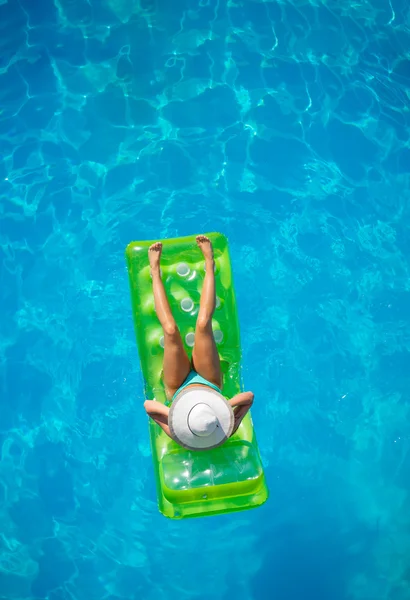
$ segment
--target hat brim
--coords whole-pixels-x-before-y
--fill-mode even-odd
[[[187,388],[183,389],[171,405],[168,418],[168,423],[171,434],[173,438],[177,443],[186,448],[192,450],[206,450],[218,447],[226,441],[232,433],[234,425],[234,415],[232,407],[223,396],[211,388],[207,387],[188,386]],[[216,415],[218,419],[218,426],[210,435],[205,437],[196,435],[192,432],[188,425],[188,416],[192,409],[199,403],[203,403],[208,405]]]

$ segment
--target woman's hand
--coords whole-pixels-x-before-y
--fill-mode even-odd
[[[254,394],[251,392],[244,392],[234,396],[234,397],[228,401],[233,409],[234,415],[234,428],[231,436],[236,432],[243,419],[249,410],[253,403],[254,398]]]

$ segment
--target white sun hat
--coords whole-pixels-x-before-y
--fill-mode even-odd
[[[214,448],[224,443],[232,433],[234,425],[234,415],[232,407],[222,395],[212,388],[195,386],[189,386],[180,392],[170,407],[168,422],[171,434],[174,440],[185,448],[193,450],[202,450]]]

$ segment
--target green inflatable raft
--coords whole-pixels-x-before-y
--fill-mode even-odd
[[[247,414],[237,432],[219,448],[198,452],[185,449],[168,437],[156,423],[150,420],[150,438],[157,486],[159,509],[165,516],[176,519],[232,512],[257,507],[266,501],[268,493],[250,413]],[[168,404],[162,379],[163,347],[163,332],[155,312],[148,256],[148,248],[154,241],[131,242],[125,249],[131,290],[132,308],[139,354],[144,381],[144,394],[146,399],[153,399]],[[161,261],[162,277],[172,310],[189,356],[192,354],[195,326],[204,274],[204,260],[193,236],[162,240],[163,246]],[[216,285],[217,305],[213,321],[214,336],[219,352],[223,374],[223,393],[228,399],[243,390],[240,365],[241,353],[239,329],[227,238],[220,233],[209,233],[209,237],[213,243],[216,268]]]

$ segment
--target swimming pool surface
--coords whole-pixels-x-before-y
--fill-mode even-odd
[[[346,1],[156,0],[0,0],[0,309],[0,600],[408,600],[410,596],[410,401],[409,397],[410,215],[410,11],[405,0]],[[134,336],[124,249],[131,240],[174,237],[219,230],[229,237],[243,347],[243,372],[246,388],[256,393],[252,414],[271,495],[265,506],[249,512],[177,522],[162,518],[157,508],[139,361]]]

